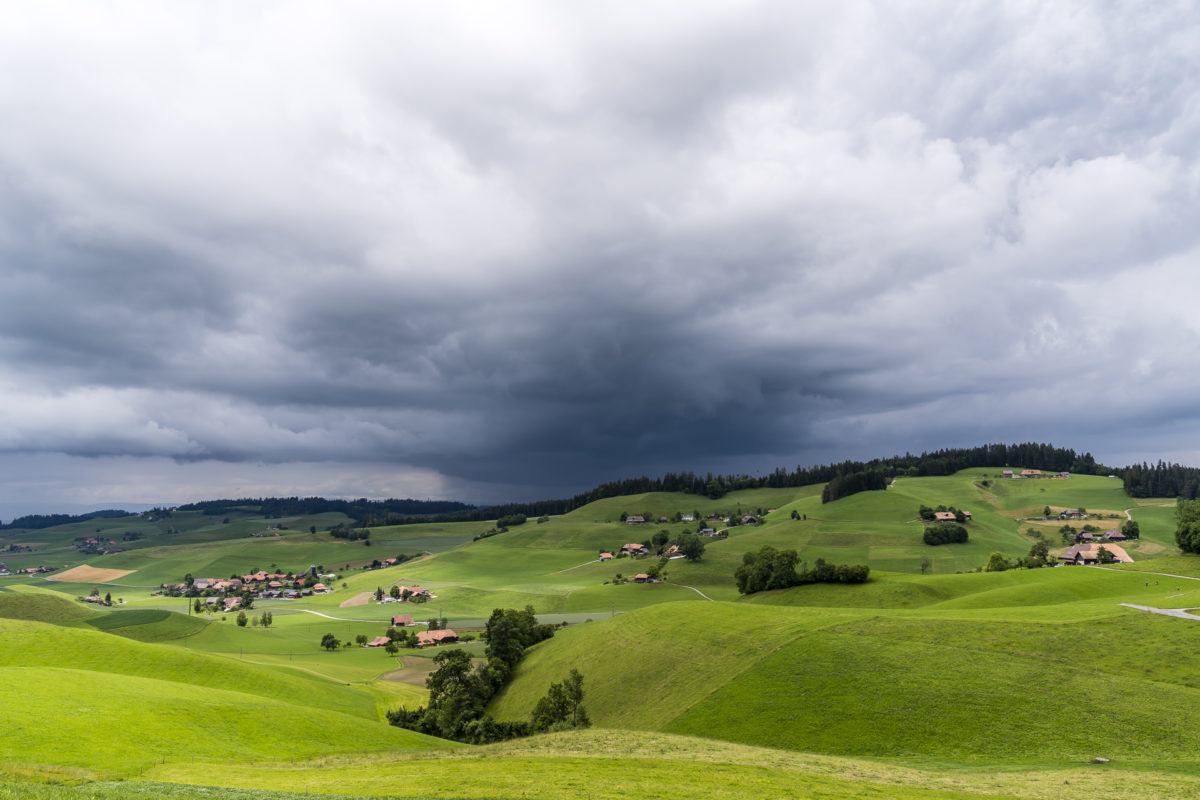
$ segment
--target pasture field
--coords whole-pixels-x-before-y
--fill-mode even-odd
[[[290,521],[280,535],[249,537],[268,521],[236,513],[229,520],[175,518],[179,533],[155,532],[124,553],[85,559],[90,568],[134,571],[107,583],[16,578],[0,581],[0,703],[24,710],[0,720],[0,798],[222,797],[291,800],[300,796],[442,798],[818,797],[823,798],[1169,798],[1200,796],[1200,675],[1191,666],[1200,623],[1130,608],[1200,608],[1200,560],[1175,549],[1173,501],[1129,499],[1113,479],[1091,476],[1036,480],[1002,479],[998,467],[933,478],[900,478],[891,488],[820,504],[820,487],[739,491],[716,500],[666,492],[606,499],[569,513],[476,540],[492,522],[372,528],[370,547],[308,532]],[[456,745],[385,725],[387,709],[422,706],[436,650],[321,649],[320,637],[378,636],[394,613],[411,613],[419,622],[442,616],[460,632],[481,624],[494,608],[529,605],[545,620],[576,622],[531,650],[487,710],[499,720],[524,720],[552,683],[580,668],[594,729],[553,733],[484,747]],[[191,614],[190,600],[150,594],[159,582],[311,565],[339,573],[330,594],[296,601],[256,601],[249,615],[272,610],[274,625],[237,627],[234,614]],[[1104,569],[1072,567],[978,573],[992,551],[1024,556],[1032,527],[1053,543],[1062,522],[1040,518],[1046,507],[1088,509],[1092,525],[1116,528],[1128,513],[1142,525],[1142,541],[1127,546],[1137,563]],[[701,561],[670,560],[664,584],[611,584],[657,563],[657,558],[596,561],[600,551],[697,526],[696,521],[623,525],[619,516],[767,512],[762,525],[729,527],[728,538],[709,540]],[[766,545],[797,550],[802,560],[870,564],[871,580],[861,585],[820,584],[740,597],[731,578],[744,553]],[[972,511],[969,543],[931,547],[922,544],[917,508],[941,503]],[[435,595],[426,603],[342,603],[390,585],[422,585]],[[78,525],[33,532],[47,548],[70,545]],[[111,609],[74,600],[97,586],[125,600]],[[427,554],[394,567],[362,570],[370,560],[400,553]],[[484,642],[462,645],[480,663]],[[130,521],[94,520],[118,533]]]

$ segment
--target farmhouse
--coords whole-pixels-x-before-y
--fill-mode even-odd
[[[633,579],[635,583],[645,583],[649,581],[649,575],[645,573],[637,573]]]
[[[681,514],[681,521],[686,522],[690,522],[694,521],[694,514]]]
[[[1099,564],[1099,550],[1103,548],[1112,554],[1116,563],[1133,563],[1133,559],[1128,555],[1124,549],[1117,545],[1109,543],[1104,544],[1096,543],[1089,544],[1076,544],[1066,550],[1058,558],[1064,563],[1079,565]]]
[[[330,590],[322,583],[317,583],[312,587],[312,591],[316,594],[327,594]]]
[[[436,645],[449,642],[456,642],[458,638],[456,633],[452,630],[448,629],[439,630],[421,631],[417,633],[418,642],[420,646],[432,645]]]
[[[411,614],[398,614],[392,616],[391,623],[393,627],[408,627],[416,625]]]
[[[939,511],[934,513],[934,518],[936,522],[955,522],[957,518],[953,512],[944,511],[946,512]]]
[[[628,515],[625,520],[626,524],[641,524],[645,522],[644,516],[639,515]]]
[[[241,605],[242,601],[240,597],[231,597],[229,598],[225,598],[223,602],[225,611],[229,611],[239,607]]]
[[[1021,477],[1026,478],[1033,478],[1042,476],[1041,470],[1033,469],[1027,469],[1021,471]]]
[[[1103,534],[1103,538],[1109,541],[1126,541],[1127,537],[1118,529],[1114,528],[1107,531]]]
[[[649,553],[648,549],[645,545],[638,543],[629,543],[622,546],[621,552],[626,553],[632,556],[645,555]]]
[[[1012,470],[1003,470],[1002,475],[1003,478],[1013,478],[1014,474]]]
[[[1084,515],[1082,513],[1079,509],[1069,508],[1059,514],[1059,519],[1070,518],[1078,518]]]
[[[389,557],[384,559],[384,564],[387,566],[394,566],[398,561],[398,557]]]
[[[366,647],[378,647],[385,646],[392,640],[386,636],[378,636],[373,639],[364,645]]]
[[[614,557],[612,553],[604,552],[599,554],[599,561],[603,562],[612,560]]]
[[[715,529],[706,527],[698,531],[698,535],[703,536],[707,536],[712,537],[715,533]]]

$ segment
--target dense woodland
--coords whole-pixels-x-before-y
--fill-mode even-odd
[[[1152,466],[1144,463],[1127,467],[1123,472],[1125,491],[1132,497],[1175,497],[1192,500],[1200,496],[1200,468],[1171,464],[1160,461]]]

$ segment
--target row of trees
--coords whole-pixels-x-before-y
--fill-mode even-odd
[[[822,559],[816,559],[813,569],[809,570],[806,563],[800,563],[796,550],[780,550],[765,544],[757,553],[746,552],[743,556],[743,562],[735,571],[735,580],[740,594],[750,594],[760,591],[780,589],[811,583],[863,583],[869,578],[869,567],[865,565],[836,565],[827,563]]]
[[[964,526],[952,523],[944,523],[925,527],[923,537],[924,544],[933,546],[951,543],[964,543],[968,541],[968,531]]]

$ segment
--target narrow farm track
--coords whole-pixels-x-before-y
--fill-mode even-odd
[[[323,613],[307,609],[300,609],[286,609],[289,611],[307,613],[335,621],[340,621],[364,623],[371,623],[378,622],[389,623],[391,619],[383,620],[355,619],[334,617]]]
[[[695,587],[667,582],[669,586],[670,585],[678,586],[682,588],[690,589],[698,594],[705,599],[714,602],[713,598],[711,598]]]
[[[1146,571],[1134,571],[1115,569],[1111,567],[1105,567],[1097,565],[1088,565],[1090,568],[1111,571],[1123,572],[1128,574],[1149,575],[1155,575],[1165,577],[1169,577],[1184,580],[1189,580],[1200,581],[1200,577],[1186,576],[1169,573],[1154,572]]]

